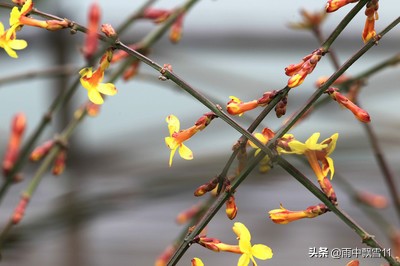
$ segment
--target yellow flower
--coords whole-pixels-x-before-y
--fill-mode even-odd
[[[0,47],[4,49],[10,57],[14,58],[18,58],[18,57],[17,53],[13,50],[21,50],[27,47],[27,42],[24,40],[17,40],[16,38],[16,34],[15,29],[11,28],[6,31],[4,30],[4,26],[0,21]]]
[[[317,176],[318,180],[322,180],[330,171],[331,179],[333,178],[334,172],[334,164],[333,159],[329,157],[335,148],[338,137],[338,133],[333,134],[331,137],[326,139],[320,143],[317,144],[320,132],[315,133],[304,143],[294,139],[290,139],[287,144],[289,148],[289,150],[279,147],[277,151],[281,153],[294,154],[304,154],[307,158],[312,168]],[[322,165],[322,170],[319,164],[320,161]]]
[[[239,247],[242,254],[238,261],[238,266],[246,266],[252,261],[253,265],[258,266],[254,258],[255,257],[259,259],[264,260],[272,258],[273,254],[271,248],[265,245],[261,244],[256,244],[252,246],[251,242],[251,235],[245,225],[239,222],[236,222],[233,227],[233,230],[238,237],[239,241]]]
[[[23,21],[25,19],[30,19],[26,17],[26,13],[27,14],[32,10],[33,6],[32,0],[27,0],[22,7],[20,12],[19,7],[13,7],[13,9],[11,10],[9,22],[10,26],[17,28],[18,27],[24,24]]]
[[[116,94],[117,90],[114,84],[110,83],[101,83],[104,77],[104,72],[106,68],[108,68],[110,62],[112,57],[112,50],[108,49],[101,59],[100,62],[100,66],[93,73],[92,68],[86,68],[82,69],[79,73],[81,76],[80,80],[81,84],[84,88],[88,90],[88,94],[89,100],[95,104],[103,104],[104,102],[103,98],[102,98],[101,94],[103,94],[111,96]]]
[[[191,150],[186,146],[182,143],[192,137],[198,130],[196,126],[192,126],[191,128],[184,130],[180,130],[180,123],[177,117],[173,115],[169,115],[166,119],[168,126],[170,136],[165,138],[165,142],[168,147],[171,151],[170,155],[169,166],[171,166],[173,157],[177,149],[179,148],[179,153],[182,158],[186,160],[193,160],[193,154]]]
[[[21,26],[25,25],[43,28],[49,30],[56,30],[68,27],[68,22],[65,20],[51,20],[43,21],[32,18],[26,15],[33,9],[33,5],[32,0],[27,0],[22,7],[20,11],[18,7],[15,7],[11,10],[9,22],[11,27],[16,30],[20,30]]]

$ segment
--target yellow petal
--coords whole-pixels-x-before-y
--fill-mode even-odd
[[[175,138],[171,137],[165,137],[165,142],[168,148],[173,149],[174,149],[178,148],[179,144],[176,140]]]
[[[305,144],[300,142],[301,141],[293,140],[289,142],[288,141],[288,145],[291,150],[291,152],[289,152],[281,151],[284,153],[288,153],[303,154],[307,149],[306,145]]]
[[[233,100],[235,102],[239,103],[242,101],[240,99],[234,96],[229,96],[229,98]]]
[[[334,162],[332,158],[328,157],[326,157],[326,160],[328,164],[330,173],[330,179],[332,179],[334,174]]]
[[[89,68],[84,68],[79,71],[79,73],[81,76],[82,77],[90,78],[92,75],[92,69],[91,67]]]
[[[167,124],[168,122],[169,133],[171,137],[173,133],[178,132],[180,128],[180,124],[179,119],[175,116],[171,114],[166,119]]]
[[[19,50],[23,49],[27,47],[27,42],[24,40],[14,40],[10,42],[10,47],[13,49]]]
[[[337,141],[339,135],[340,134],[336,133],[334,134],[330,137],[331,141],[328,146],[327,152],[327,156],[328,156],[335,150]]]
[[[13,7],[13,9],[11,10],[9,22],[10,26],[12,26],[16,24],[19,24],[20,13],[18,7]]]
[[[312,135],[305,143],[307,146],[307,147],[311,147],[317,144],[318,140],[320,136],[320,133],[318,132],[314,133]]]
[[[248,266],[248,265],[250,261],[250,257],[246,254],[242,254],[238,261],[238,262],[237,266]]]
[[[248,239],[249,243],[251,239],[251,235],[249,231],[246,226],[242,223],[238,222],[235,222],[233,227],[232,229],[237,236],[238,238],[243,239]]]
[[[98,91],[94,89],[90,89],[88,92],[88,94],[89,100],[95,104],[96,104],[100,105],[104,103],[104,101],[102,97]]]
[[[169,163],[170,168],[172,165],[172,161],[177,148],[173,149],[171,149]]]
[[[22,7],[21,12],[21,14],[24,14],[32,9],[33,5],[32,0],[27,0]]]
[[[256,244],[250,249],[252,250],[251,252],[253,256],[259,259],[264,260],[272,258],[273,254],[271,248],[265,245],[261,244]]]
[[[4,48],[8,55],[13,58],[18,58],[18,56],[14,50],[13,50],[8,46],[4,46]]]
[[[179,153],[182,158],[186,160],[192,160],[193,158],[193,154],[191,150],[186,146],[182,143],[179,148]]]
[[[97,89],[100,93],[111,96],[116,94],[117,92],[117,90],[114,84],[110,83],[105,83],[107,84],[101,83],[99,85],[98,83]]]
[[[3,23],[0,22],[0,35],[1,37],[4,33],[4,27]]]

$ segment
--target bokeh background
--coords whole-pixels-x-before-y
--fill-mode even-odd
[[[184,227],[174,223],[177,213],[204,199],[193,198],[193,191],[221,171],[231,152],[231,146],[240,135],[221,120],[216,119],[207,129],[188,142],[195,155],[194,161],[185,161],[176,156],[172,168],[168,167],[169,150],[165,147],[164,138],[168,133],[165,117],[172,113],[180,118],[182,129],[191,126],[207,109],[170,82],[158,81],[158,73],[143,64],[138,76],[129,82],[117,81],[118,95],[107,99],[98,117],[85,119],[71,140],[66,173],[59,177],[46,176],[32,200],[22,223],[16,227],[3,251],[2,265],[86,265],[153,265],[155,259],[178,235]],[[198,2],[185,18],[183,37],[179,44],[171,44],[166,36],[153,46],[149,57],[159,63],[170,63],[176,73],[200,91],[223,106],[231,94],[245,100],[257,99],[265,91],[284,88],[288,78],[282,70],[288,65],[296,62],[319,46],[310,32],[290,30],[286,24],[300,20],[299,9],[304,8],[311,11],[321,10],[327,1],[295,0],[270,1],[206,0]],[[280,202],[289,209],[304,209],[319,202],[287,173],[277,167],[265,176],[254,171],[235,194],[239,212],[235,220],[245,223],[253,234],[252,242],[268,244],[274,251],[274,258],[266,262],[259,261],[259,265],[345,265],[350,259],[309,259],[309,249],[313,247],[344,248],[365,247],[357,235],[332,213],[314,219],[298,221],[287,225],[276,225],[268,219],[267,210],[278,208]],[[10,59],[4,52],[0,53],[1,77],[68,64],[74,70],[69,78],[34,78],[0,85],[0,150],[4,151],[7,144],[11,118],[17,112],[24,112],[28,119],[28,135],[32,132],[56,95],[78,77],[77,70],[85,64],[81,52],[84,34],[70,35],[69,31],[51,32],[26,27],[18,36],[29,42],[29,48],[19,52],[19,60]],[[302,141],[318,130],[324,139],[337,131],[340,135],[337,148],[333,155],[337,172],[356,188],[388,196],[389,194],[373,155],[363,127],[350,113],[331,102],[291,131]],[[394,67],[375,74],[362,91],[359,100],[372,117],[372,123],[398,184],[400,154],[399,69]],[[399,52],[399,29],[394,29],[362,58],[347,71],[348,75],[355,75]],[[340,206],[386,247],[391,245],[383,230],[366,217],[334,177],[333,184],[339,199]],[[361,34],[365,17],[361,12],[332,46],[342,63],[362,46]],[[85,24],[90,1],[42,1],[34,1],[41,10]],[[315,90],[313,83],[319,76],[334,73],[328,57],[324,57],[302,86],[293,90],[290,95],[287,116],[294,112]],[[119,26],[144,1],[98,0],[102,8],[102,22]],[[185,255],[178,265],[190,265],[190,259],[195,256],[201,257],[206,265],[236,265],[238,254],[214,253],[194,244]],[[11,188],[1,207],[0,225],[4,225],[18,202],[19,196],[36,169],[37,164],[28,164],[24,171],[25,180]],[[58,114],[40,140],[45,141],[63,128],[76,108],[86,100],[86,92],[82,87],[66,107]],[[237,242],[231,228],[233,224],[221,210],[208,227],[208,234],[229,243]],[[376,25],[378,32],[398,16],[398,1],[391,0],[380,3],[380,18]],[[150,21],[139,21],[120,38],[127,43],[138,41],[155,26]],[[329,15],[323,28],[326,37],[351,8],[350,6]],[[399,223],[393,207],[378,212],[398,227]],[[275,130],[283,122],[272,115],[262,124]],[[314,180],[313,172],[292,156],[286,157]],[[154,6],[171,9],[183,1],[160,1]],[[246,127],[257,114],[257,109],[245,118],[233,118]],[[384,259],[361,259],[361,265],[382,265]],[[0,10],[1,21],[7,24],[9,10]]]

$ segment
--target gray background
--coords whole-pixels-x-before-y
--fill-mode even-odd
[[[200,200],[192,196],[193,191],[221,171],[239,134],[219,119],[186,144],[193,150],[195,159],[187,162],[175,155],[173,167],[168,167],[169,150],[165,147],[164,138],[168,133],[165,117],[172,113],[180,118],[182,129],[191,126],[195,120],[208,110],[170,82],[161,82],[153,69],[142,64],[139,76],[128,82],[117,82],[118,94],[108,99],[98,117],[86,119],[74,135],[69,153],[67,172],[60,177],[46,176],[28,207],[25,219],[13,232],[12,239],[3,252],[3,265],[152,265],[156,257],[183,229],[174,222],[176,214]],[[154,47],[149,57],[161,64],[170,63],[177,74],[221,105],[225,105],[230,94],[245,100],[257,99],[264,91],[283,88],[288,79],[283,70],[287,65],[297,62],[319,46],[310,33],[290,30],[286,24],[300,20],[299,9],[303,7],[314,11],[323,8],[325,1],[264,1],[206,0],[198,3],[185,18],[183,37],[179,44],[173,46],[165,36]],[[364,247],[357,235],[333,214],[329,213],[315,219],[298,221],[287,225],[276,225],[268,219],[267,211],[278,207],[280,203],[292,211],[320,203],[289,175],[277,167],[267,175],[252,173],[235,194],[239,212],[235,220],[245,223],[253,234],[252,242],[268,244],[274,251],[274,258],[268,261],[258,261],[260,265],[344,265],[351,259],[309,259],[309,247],[347,248]],[[314,132],[319,131],[323,139],[338,131],[340,136],[337,149],[332,156],[335,161],[336,171],[359,189],[389,195],[373,156],[363,128],[349,112],[332,102],[292,131],[301,140],[305,140]],[[370,113],[377,135],[395,175],[399,176],[399,81],[398,68],[391,68],[379,73],[369,80],[360,97],[361,104]],[[17,36],[28,41],[30,47],[18,53],[20,58],[14,61],[1,51],[1,77],[65,63],[79,67],[84,63],[79,51],[83,41],[83,34],[71,35],[66,31],[54,33],[25,27]],[[0,146],[3,151],[8,139],[11,116],[18,111],[26,112],[30,134],[61,87],[57,79],[32,79],[27,82],[0,85]],[[349,69],[348,74],[356,74],[399,52],[399,29],[394,29],[375,47]],[[342,63],[362,46],[361,33],[364,23],[364,16],[361,12],[333,45]],[[87,9],[92,1],[35,1],[39,9],[86,24]],[[346,194],[334,177],[333,182],[342,208],[387,247],[391,244],[379,227],[372,223]],[[314,91],[313,83],[316,78],[334,72],[326,56],[303,85],[290,93],[287,117],[303,103]],[[103,12],[102,22],[118,26],[142,1],[104,1],[99,1]],[[213,253],[195,244],[184,256],[179,265],[190,265],[190,259],[195,256],[201,257],[206,265],[236,265],[238,254]],[[30,164],[24,170],[25,182],[13,186],[1,206],[0,225],[5,223],[18,201],[18,197],[38,166]],[[208,226],[208,235],[233,244],[236,240],[231,228],[233,224],[222,210]],[[52,123],[41,140],[46,140],[59,130],[75,108],[86,100],[86,91],[81,87],[70,104]],[[397,17],[397,1],[381,1],[376,29],[380,30]],[[139,22],[120,38],[127,43],[137,41],[154,27],[150,22]],[[351,5],[328,16],[323,28],[326,37],[350,9]],[[262,125],[275,129],[284,121],[271,115]],[[297,161],[295,155],[286,157],[314,180],[312,171]],[[390,206],[380,214],[398,225],[394,209]],[[385,262],[379,259],[361,259],[361,265],[379,265]],[[174,7],[182,1],[158,1],[157,7]],[[8,22],[8,11],[0,10],[1,20],[4,24]],[[234,117],[241,125],[248,126],[250,119]],[[248,113],[250,118],[259,114],[257,110]],[[69,85],[76,76],[63,83]]]

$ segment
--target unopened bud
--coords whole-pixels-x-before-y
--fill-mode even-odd
[[[116,32],[113,27],[109,24],[102,24],[101,27],[101,31],[108,37],[115,38],[117,36]]]
[[[231,195],[226,202],[226,211],[227,217],[231,220],[232,220],[236,217],[238,209],[236,205],[234,196],[232,195]]]
[[[285,97],[281,99],[275,107],[276,116],[279,118],[284,115],[285,115],[286,111],[286,109],[288,101],[288,96],[286,95]]]
[[[23,113],[19,113],[14,116],[11,125],[11,132],[10,137],[5,155],[3,161],[3,172],[6,177],[13,167],[18,157],[23,134],[25,130],[26,126],[26,118]]]
[[[86,36],[85,44],[83,50],[84,55],[86,59],[90,59],[93,56],[97,49],[98,45],[97,33],[100,23],[100,18],[101,14],[100,7],[97,2],[95,2],[90,6],[89,10],[89,14],[88,19],[89,20],[87,29]]]
[[[30,156],[30,160],[33,161],[37,161],[43,158],[50,150],[53,146],[54,144],[54,140],[50,140],[37,147],[33,150]]]
[[[30,198],[29,196],[23,195],[20,200],[12,216],[12,223],[15,225],[19,223],[22,219],[25,213],[26,207],[29,202]]]
[[[66,162],[66,151],[65,149],[61,149],[58,153],[55,159],[54,164],[52,171],[53,175],[61,175],[63,172],[65,168]]]

